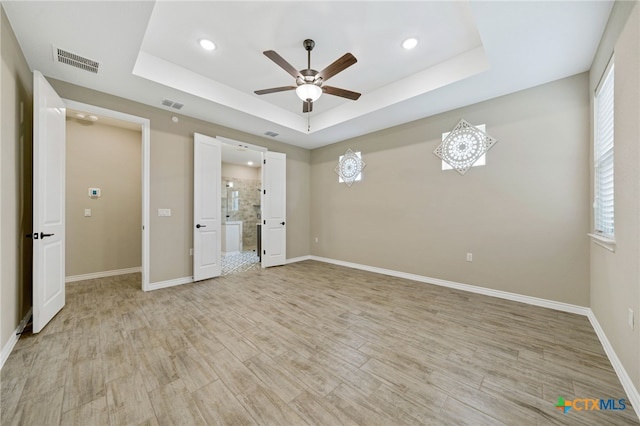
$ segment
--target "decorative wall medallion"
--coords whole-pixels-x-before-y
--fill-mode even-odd
[[[485,153],[497,142],[497,140],[481,130],[472,125],[463,119],[460,121],[444,140],[436,149],[434,153],[462,175]]]
[[[349,188],[355,180],[360,180],[359,177],[366,164],[361,158],[359,153],[355,153],[349,148],[344,155],[339,158],[338,164],[334,170]]]

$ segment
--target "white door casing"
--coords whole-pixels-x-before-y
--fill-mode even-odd
[[[221,272],[221,148],[221,142],[211,137],[195,133],[194,138],[194,229],[193,271],[194,281],[198,281],[219,276]]]
[[[33,311],[33,332],[38,333],[65,306],[65,119],[66,111],[64,103],[40,72],[34,70],[34,123],[33,146]]]
[[[262,172],[263,189],[262,200],[262,217],[263,221],[262,228],[262,267],[268,267],[286,264],[286,154],[266,151],[263,155],[264,161]]]

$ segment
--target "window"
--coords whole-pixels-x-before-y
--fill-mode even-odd
[[[475,161],[471,167],[483,166],[486,165],[486,152]],[[446,162],[447,161],[442,160],[441,165],[441,170],[453,170],[453,167]],[[475,127],[483,132],[486,132],[486,124],[476,125]],[[442,133],[442,141],[444,141],[451,132]]]
[[[596,234],[613,239],[614,235],[614,68],[612,60],[605,73],[602,81],[596,91],[594,105],[595,122],[594,137],[594,229]]]
[[[361,181],[362,179],[362,172],[361,172],[352,180],[355,181]],[[361,153],[359,150],[358,152],[352,153],[354,154],[360,159],[362,158]],[[341,183],[345,182],[340,174],[338,175],[339,179],[338,182]],[[340,155],[342,156],[339,156],[339,164],[341,164],[344,157],[344,155]]]

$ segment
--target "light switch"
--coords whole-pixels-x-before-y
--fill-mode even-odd
[[[90,209],[84,209],[84,216],[87,217],[91,217],[92,215],[92,210]]]
[[[170,217],[171,215],[171,209],[158,209],[158,216],[161,217]]]

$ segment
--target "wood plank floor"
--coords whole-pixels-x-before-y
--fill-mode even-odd
[[[1,425],[163,425],[167,424],[290,425],[415,425],[545,425],[550,424],[611,425],[639,424],[632,407],[616,411],[562,411],[555,408],[558,398],[627,398],[587,318],[580,316],[313,261],[222,277],[208,281],[144,293],[137,274],[67,284],[67,305],[40,334],[22,336],[1,372]]]

